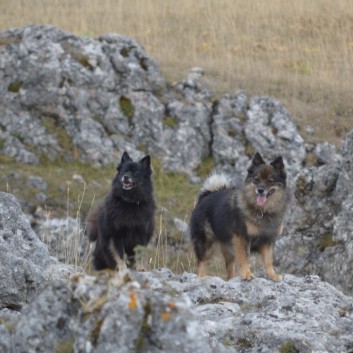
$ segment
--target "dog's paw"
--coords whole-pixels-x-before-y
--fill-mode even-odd
[[[254,279],[255,278],[254,274],[250,271],[246,271],[246,272],[240,274],[242,275],[240,275],[243,280],[249,281]]]
[[[282,281],[282,276],[278,274],[274,273],[272,274],[268,274],[268,277],[272,280],[276,282],[278,282]]]

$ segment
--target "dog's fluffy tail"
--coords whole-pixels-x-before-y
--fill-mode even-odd
[[[199,196],[198,202],[203,198],[210,194],[210,193],[224,189],[232,189],[235,187],[235,183],[231,176],[228,174],[224,173],[220,173],[214,172],[206,179],[200,191]]]

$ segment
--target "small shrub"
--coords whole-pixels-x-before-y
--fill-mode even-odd
[[[165,117],[163,121],[163,125],[168,128],[176,128],[178,126],[178,122],[177,121],[174,117],[168,116],[166,117]]]

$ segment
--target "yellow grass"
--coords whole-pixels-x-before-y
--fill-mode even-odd
[[[205,68],[212,90],[218,95],[243,89],[249,94],[270,95],[283,101],[300,126],[312,125],[316,130],[313,136],[302,135],[311,141],[327,140],[337,144],[353,126],[352,84],[353,80],[353,8],[351,0],[299,0],[295,1],[279,0],[196,0],[98,0],[0,0],[0,30],[22,26],[29,23],[52,24],[81,36],[96,36],[110,32],[120,33],[136,39],[144,46],[148,53],[158,61],[165,76],[171,82],[181,79],[191,67],[198,66]]]

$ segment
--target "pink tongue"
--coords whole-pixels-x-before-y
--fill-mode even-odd
[[[265,195],[258,195],[257,198],[257,203],[259,206],[263,206],[266,203],[267,199]]]

